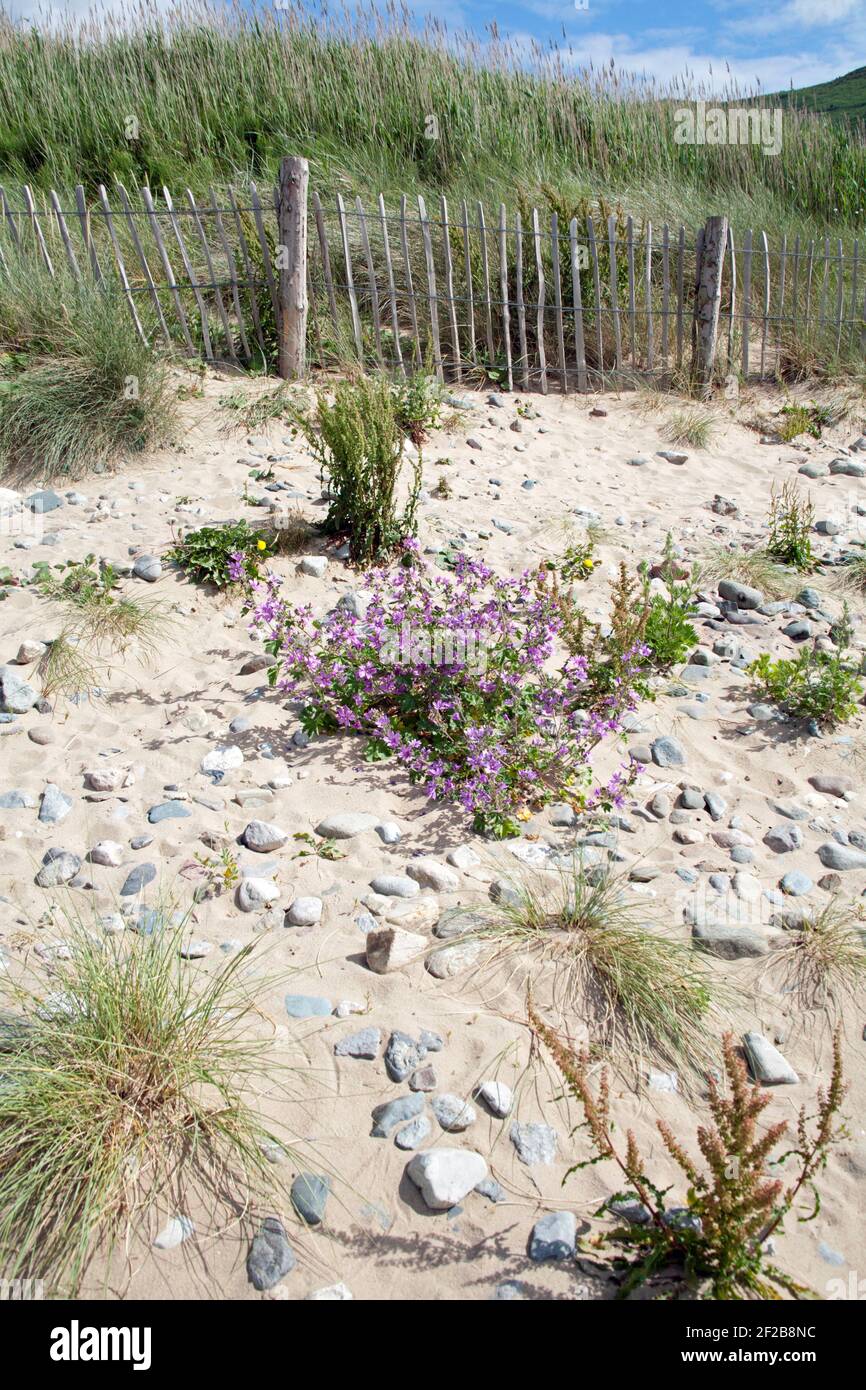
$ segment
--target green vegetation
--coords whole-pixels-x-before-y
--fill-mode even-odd
[[[816,404],[808,405],[804,403],[789,403],[782,407],[781,413],[784,419],[777,431],[783,441],[789,442],[805,433],[816,439],[821,438],[823,428],[833,423],[833,413],[829,407]]]
[[[232,572],[231,560],[234,555],[242,555],[244,559],[244,573],[250,578],[256,578],[259,563],[267,554],[268,542],[259,530],[253,530],[245,520],[211,527],[203,527],[184,534],[166,554],[167,559],[177,564],[187,576],[196,582],[211,584],[218,588],[225,588],[238,581],[240,576]]]
[[[707,448],[718,422],[715,414],[694,408],[689,410],[677,411],[671,416],[665,428],[665,438],[671,443],[682,446],[688,446],[699,449]]]
[[[439,192],[514,202],[519,189],[550,209],[541,186],[572,199],[589,193],[627,202],[629,211],[691,223],[710,192],[738,224],[806,232],[808,225],[862,226],[866,157],[862,134],[794,107],[786,115],[782,151],[769,160],[755,144],[683,145],[674,140],[675,111],[683,102],[681,83],[664,90],[599,71],[572,73],[566,55],[554,49],[527,54],[504,38],[461,36],[458,44],[439,21],[420,36],[401,15],[323,20],[302,0],[288,0],[278,9],[172,10],[86,20],[49,35],[4,20],[0,59],[0,170],[6,183],[70,189],[80,180],[91,194],[120,177],[131,190],[143,184],[206,193],[209,186],[249,174],[264,186],[275,179],[280,157],[288,152],[309,156],[316,184],[349,194]],[[774,108],[780,99],[763,97],[754,103]],[[741,103],[752,99],[732,90],[727,98]]]
[[[675,556],[671,533],[667,533],[660,575],[667,588],[668,594],[651,593],[649,567],[644,563],[641,567],[644,603],[648,606],[642,640],[649,649],[651,664],[662,673],[682,661],[697,642],[697,633],[689,620],[693,613],[697,584],[697,572],[689,576]]]
[[[253,946],[245,946],[209,974],[195,969],[179,957],[186,931],[163,922],[150,937],[127,931],[105,937],[77,918],[64,923],[64,949],[51,952],[51,971],[35,974],[22,967],[0,975],[4,1007],[0,1021],[3,1078],[0,1088],[0,1260],[6,1277],[51,1275],[53,1286],[75,1292],[97,1247],[105,1258],[129,1235],[153,1236],[151,1222],[164,1206],[182,1215],[203,1209],[216,1225],[249,1214],[259,1198],[272,1201],[278,1173],[264,1153],[276,1140],[254,1108],[252,1094],[257,1085],[286,1089],[271,1040],[262,1040],[259,972],[248,969]]]
[[[788,104],[792,107],[811,110],[825,113],[838,122],[862,123],[866,118],[866,67],[862,67],[824,83],[776,94],[770,99],[775,103]]]
[[[811,545],[811,534],[814,521],[814,507],[809,497],[803,498],[795,482],[790,480],[784,483],[780,492],[773,486],[768,516],[769,536],[766,552],[770,559],[792,567],[799,573],[810,574],[818,567]]]
[[[837,1121],[845,1093],[839,1032],[835,1034],[832,1073],[826,1089],[819,1088],[815,1115],[801,1109],[794,1137],[789,1138],[789,1122],[760,1123],[762,1114],[771,1101],[770,1093],[751,1083],[731,1033],[724,1038],[725,1085],[711,1074],[707,1081],[712,1122],[697,1129],[697,1144],[706,1166],[701,1169],[665,1119],[656,1120],[662,1143],[688,1185],[683,1206],[667,1207],[666,1193],[650,1175],[631,1129],[620,1140],[611,1112],[612,1096],[609,1076],[605,1070],[596,1084],[590,1053],[569,1048],[529,1005],[530,1022],[549,1050],[571,1094],[581,1106],[592,1156],[569,1171],[612,1161],[626,1182],[594,1215],[619,1222],[601,1234],[598,1244],[615,1249],[620,1299],[645,1286],[648,1293],[661,1298],[689,1297],[712,1300],[777,1299],[784,1293],[795,1299],[817,1296],[770,1261],[769,1238],[780,1233],[785,1219],[799,1206],[798,1221],[813,1220],[821,1206],[816,1180],[825,1167],[830,1153],[846,1131]],[[785,1164],[788,1177],[769,1176],[767,1171]]]
[[[771,956],[770,967],[781,971],[778,985],[786,994],[792,996],[801,1008],[821,1011],[837,1020],[847,1002],[860,1005],[866,985],[866,944],[862,920],[857,907],[834,896],[826,905],[804,918],[801,928],[784,932],[784,945]]]
[[[863,687],[856,669],[838,652],[829,653],[811,649],[801,650],[796,658],[774,660],[765,652],[746,669],[763,695],[772,700],[794,717],[815,719],[819,724],[834,727],[852,718],[863,695]]]

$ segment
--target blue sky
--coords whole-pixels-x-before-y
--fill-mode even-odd
[[[704,0],[703,5],[691,0],[564,0],[407,0],[408,7],[420,16],[427,13],[446,21],[451,30],[472,29],[482,37],[491,21],[528,50],[531,41],[555,39],[571,51],[570,61],[576,66],[613,62],[623,71],[645,73],[663,83],[689,71],[696,82],[709,81],[719,90],[731,76],[743,89],[771,91],[823,81],[866,64],[866,0]],[[35,19],[45,0],[0,0],[14,15]],[[91,7],[91,0],[67,0],[67,6],[56,2],[53,8],[83,14]],[[123,9],[123,0],[108,0],[107,8]],[[170,0],[154,0],[155,8],[164,9]]]

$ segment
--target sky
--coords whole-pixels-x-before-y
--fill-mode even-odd
[[[650,76],[663,84],[684,73],[720,92],[731,79],[743,90],[768,92],[822,82],[866,64],[866,0],[706,0],[565,0],[407,0],[408,7],[420,17],[426,13],[445,21],[451,31],[470,29],[483,38],[491,22],[528,51],[532,40],[554,40],[569,52],[569,60],[575,67],[613,63],[622,71]],[[12,16],[34,22],[46,0],[0,0]],[[92,0],[55,0],[54,9],[86,14]],[[104,8],[122,9],[126,0],[104,0]],[[156,8],[164,8],[171,0],[154,0]],[[372,4],[385,8],[386,0],[371,0]]]

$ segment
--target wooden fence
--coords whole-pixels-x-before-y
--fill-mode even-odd
[[[491,380],[510,389],[584,391],[641,374],[663,381],[686,374],[706,386],[722,377],[769,379],[783,373],[805,344],[824,356],[847,355],[861,360],[866,352],[866,272],[857,241],[771,238],[762,230],[735,237],[724,217],[712,217],[696,231],[617,214],[560,221],[555,212],[488,210],[480,203],[402,198],[390,208],[381,195],[375,207],[308,189],[306,160],[285,159],[279,186],[260,191],[254,183],[201,197],[142,189],[133,196],[120,183],[89,200],[80,186],[66,205],[56,192],[37,196],[28,186],[15,196],[0,188],[0,273],[13,274],[15,258],[35,258],[54,276],[62,264],[71,275],[117,286],[141,339],[161,338],[169,347],[238,369],[262,364],[288,378],[353,361],[403,374],[424,368],[451,382]]]

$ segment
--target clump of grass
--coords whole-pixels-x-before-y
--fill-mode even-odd
[[[80,282],[58,267],[54,277],[22,256],[13,261],[9,274],[0,278],[0,342],[7,351],[6,371],[0,383],[0,471],[25,478],[63,475],[78,476],[95,468],[106,468],[123,456],[143,452],[170,439],[176,415],[163,365],[136,335],[124,300],[111,284],[98,285],[86,276]]]
[[[253,1106],[252,1091],[264,1079],[272,1087],[280,1069],[267,1042],[261,1039],[260,1012],[248,967],[253,946],[245,946],[210,973],[193,970],[178,957],[183,933],[163,925],[150,937],[127,932],[101,938],[79,920],[65,934],[65,951],[54,954],[47,979],[23,969],[0,976],[0,990],[11,1025],[1,1030],[3,1084],[0,1088],[0,1259],[7,1277],[49,1275],[75,1292],[97,1247],[104,1259],[124,1237],[148,1230],[153,1212],[166,1206],[180,1214],[206,1209],[213,1221],[235,1220],[272,1195],[277,1175],[262,1150],[275,1139]]]
[[[772,559],[796,569],[798,573],[812,574],[817,566],[811,543],[811,533],[814,521],[814,506],[809,497],[803,497],[793,480],[787,480],[779,491],[773,486],[768,516],[769,536],[766,553]]]
[[[397,486],[402,463],[404,438],[392,387],[386,380],[362,376],[337,384],[331,403],[323,393],[318,393],[316,414],[300,413],[294,422],[305,438],[319,464],[323,485],[327,485],[330,507],[323,527],[329,533],[347,536],[351,559],[358,565],[367,565],[390,554],[403,538],[415,535],[417,501],[421,483],[421,462],[415,462],[408,500],[401,514],[398,509]]]
[[[824,428],[836,422],[837,416],[831,406],[814,403],[807,405],[802,402],[787,404],[781,408],[782,421],[777,428],[777,433],[784,442],[789,442],[804,434],[809,434],[812,438],[820,439]]]
[[[288,421],[298,405],[298,388],[283,384],[273,389],[254,396],[240,390],[219,398],[219,405],[231,415],[226,427],[231,430],[241,430],[251,433],[259,431],[275,420]]]
[[[820,724],[831,728],[844,723],[853,717],[863,696],[863,687],[856,670],[843,653],[804,649],[795,658],[774,660],[768,653],[762,653],[746,670],[760,692],[796,718],[813,719]]]
[[[590,1078],[591,1058],[585,1050],[575,1054],[538,1016],[530,1002],[529,1021],[549,1050],[568,1088],[582,1108],[592,1156],[569,1171],[606,1161],[613,1162],[627,1184],[612,1195],[595,1217],[621,1217],[618,1225],[601,1233],[597,1244],[617,1251],[618,1297],[625,1298],[643,1286],[662,1299],[683,1296],[709,1300],[778,1299],[780,1291],[796,1299],[817,1296],[770,1261],[768,1241],[809,1192],[814,1202],[797,1217],[801,1222],[813,1219],[821,1207],[816,1182],[835,1144],[845,1135],[837,1119],[845,1096],[839,1032],[835,1034],[831,1078],[826,1088],[819,1089],[816,1115],[800,1110],[795,1139],[788,1139],[788,1121],[765,1126],[758,1123],[772,1097],[752,1083],[730,1033],[722,1040],[727,1095],[713,1076],[708,1077],[711,1123],[697,1128],[697,1145],[706,1166],[700,1167],[665,1120],[656,1121],[662,1144],[688,1184],[684,1206],[667,1207],[665,1193],[649,1173],[633,1131],[626,1131],[624,1142],[618,1141],[611,1111],[610,1078],[604,1069],[596,1089]],[[768,1176],[767,1169],[784,1165],[794,1168],[789,1178]]]
[[[783,947],[772,955],[770,966],[782,968],[782,989],[793,994],[800,1007],[810,1010],[821,1010],[837,1018],[846,1002],[860,1002],[866,985],[866,946],[862,921],[854,907],[834,897],[820,910],[804,919],[801,928],[786,932]]]
[[[729,578],[753,588],[757,588],[769,598],[775,600],[792,596],[799,587],[796,577],[787,572],[761,548],[750,550],[731,550],[721,544],[709,548],[701,558],[701,578],[708,584],[714,584],[724,578]]]
[[[703,962],[686,946],[645,925],[646,907],[628,894],[624,878],[609,871],[585,869],[578,855],[570,868],[553,877],[552,884],[528,876],[514,882],[515,899],[499,904],[472,935],[494,946],[494,958],[528,952],[543,969],[545,978],[551,981],[554,1002],[566,1016],[587,1020],[594,1049],[610,1057],[617,1066],[632,1072],[647,1061],[677,1071],[686,1087],[705,1073],[715,1053],[712,1025],[718,1011],[718,996]]]
[[[670,443],[681,446],[689,446],[700,449],[705,449],[710,442],[718,423],[717,418],[714,414],[695,408],[674,412],[664,427],[664,437]]]

